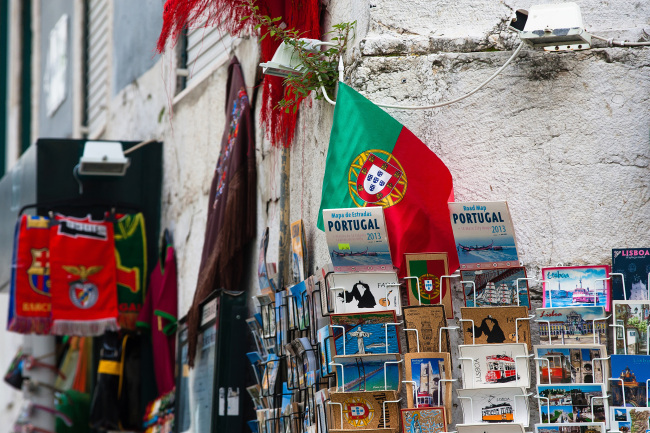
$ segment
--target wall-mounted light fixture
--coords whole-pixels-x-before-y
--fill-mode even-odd
[[[521,40],[533,48],[542,48],[547,51],[566,51],[583,50],[591,48],[591,36],[584,28],[580,8],[576,3],[533,5],[529,11],[517,10],[508,28],[518,32]]]
[[[124,176],[131,161],[124,156],[124,151],[120,142],[89,141],[84,144],[83,154],[80,159],[78,167],[78,174],[82,175],[101,176]]]

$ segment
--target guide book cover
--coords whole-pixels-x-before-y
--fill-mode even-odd
[[[460,271],[480,269],[518,267],[519,262],[513,226],[508,207],[505,201],[498,202],[452,202],[448,203],[453,232],[460,264]]]
[[[335,272],[380,271],[393,271],[393,267],[383,211],[382,207],[366,207],[362,208],[323,209],[324,226],[329,252]]]

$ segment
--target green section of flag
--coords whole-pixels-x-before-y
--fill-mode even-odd
[[[403,127],[399,122],[350,87],[340,82],[339,87],[324,176],[321,202],[317,225],[320,230],[324,230],[322,210],[327,209],[356,207],[349,191],[350,182],[356,184],[356,175],[350,175],[350,168],[355,159],[364,151],[375,149],[383,150],[390,153],[393,149]]]

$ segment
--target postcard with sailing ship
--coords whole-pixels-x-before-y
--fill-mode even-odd
[[[609,312],[611,303],[611,287],[609,279],[610,267],[606,264],[596,266],[584,266],[552,267],[542,268],[543,290],[543,299],[542,308],[556,307],[582,306],[600,306],[605,307],[605,311]]]
[[[331,260],[336,272],[389,271],[393,271],[388,237],[382,207],[366,207],[360,208],[325,209],[323,213],[325,232]]]
[[[448,204],[450,215],[461,271],[468,270],[516,267],[520,266],[517,250],[513,225],[508,207],[505,201],[497,202],[469,202],[459,203],[453,202]]]
[[[465,303],[465,307],[505,306],[514,305],[527,307],[530,311],[529,290],[526,271],[525,267],[514,267],[512,268],[503,268],[468,271],[461,271],[461,280],[463,284]]]

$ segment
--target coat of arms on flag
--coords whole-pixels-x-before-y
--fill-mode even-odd
[[[360,171],[357,175],[356,186],[356,196],[367,203],[375,203],[384,200],[388,206],[394,204],[400,200],[406,189],[406,179],[400,184],[404,187],[400,189],[397,197],[392,200],[386,200],[392,194],[403,174],[401,167],[394,157],[388,153],[378,150],[373,150],[369,152],[364,152],[354,161],[358,164],[365,158]],[[350,177],[354,176],[354,167],[355,163],[353,163],[350,170]],[[386,154],[385,160],[378,155]],[[392,160],[392,164],[386,160]],[[352,199],[356,201],[354,195]]]

